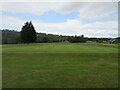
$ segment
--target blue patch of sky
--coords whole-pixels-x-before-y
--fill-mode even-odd
[[[108,19],[111,21],[117,21],[118,19],[118,12],[113,12],[109,14],[110,18]]]
[[[118,12],[114,12],[110,13],[110,16],[117,16],[118,14]]]
[[[44,22],[54,22],[52,23],[66,22],[67,20],[68,19],[75,19],[79,18],[78,14],[79,16],[79,12],[73,12],[66,14],[61,14],[54,11],[47,11],[49,12],[45,12],[44,15],[40,16],[40,20]]]
[[[69,19],[75,19],[79,18],[78,14],[79,16],[79,12],[73,12],[66,14],[62,14],[52,10],[51,10],[46,12],[42,15],[37,15],[29,13],[12,13],[8,12],[10,13],[6,12],[3,12],[3,16],[4,15],[15,17],[23,20],[38,20],[44,22],[51,23],[55,23],[66,22],[68,18]]]
[[[4,25],[0,25],[0,29],[7,29],[20,31],[20,28],[6,24],[2,24]]]

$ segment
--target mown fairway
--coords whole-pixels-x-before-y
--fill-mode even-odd
[[[31,44],[27,45],[21,44],[7,45],[3,45],[3,61],[2,59],[3,65],[3,88],[102,88],[100,87],[107,88],[114,88],[118,87],[118,60],[117,49],[118,51],[117,45],[111,44],[107,44],[87,43],[41,43],[37,44]]]

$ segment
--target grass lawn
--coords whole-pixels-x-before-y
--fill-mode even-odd
[[[3,61],[3,88],[102,88],[117,88],[118,86],[118,56],[117,52],[118,50],[117,45],[112,44],[108,44],[86,43],[38,43],[36,44],[28,44],[30,45],[19,44],[3,45],[3,58],[2,63]]]

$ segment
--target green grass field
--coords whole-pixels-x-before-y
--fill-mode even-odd
[[[36,44],[28,44],[30,45],[22,44],[14,44],[4,45],[2,46],[3,50],[3,61],[2,59],[3,65],[3,88],[117,88],[118,86],[118,46],[114,44],[93,43],[38,43]]]

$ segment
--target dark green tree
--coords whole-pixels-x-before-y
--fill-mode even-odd
[[[27,43],[31,43],[35,42],[37,37],[36,32],[33,25],[32,24],[31,20],[30,23],[27,21],[22,28],[21,35],[22,42]]]

